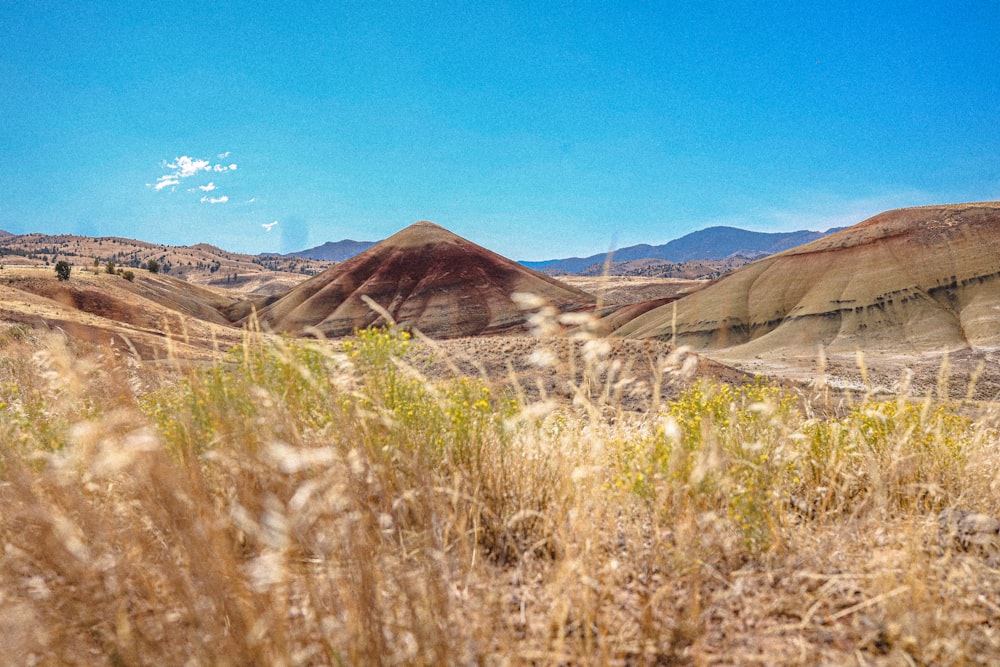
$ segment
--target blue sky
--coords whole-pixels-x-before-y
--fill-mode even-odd
[[[312,2],[0,2],[0,230],[125,236],[174,245],[206,242],[240,252],[290,251],[346,238],[377,241],[418,220],[429,219],[515,260],[587,255],[637,243],[660,243],[716,223],[773,231],[851,224],[885,209],[922,204],[1000,199],[1000,1],[907,3],[679,2],[560,3]]]

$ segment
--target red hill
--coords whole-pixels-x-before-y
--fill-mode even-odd
[[[510,297],[514,292],[528,292],[541,296],[563,311],[587,309],[594,305],[594,297],[483,248],[433,223],[424,221],[416,223],[358,255],[327,270],[295,288],[259,313],[262,323],[278,331],[302,333],[313,326],[327,336],[347,335],[357,328],[383,323],[384,319],[362,299],[367,295],[383,308],[401,325],[413,327],[433,337],[450,338],[502,331],[523,324],[523,314]]]

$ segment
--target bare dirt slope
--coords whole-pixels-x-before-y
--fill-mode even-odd
[[[510,296],[518,291],[536,294],[564,311],[594,308],[595,298],[589,294],[529,269],[460,237],[431,222],[418,222],[353,258],[334,266],[299,286],[260,312],[261,323],[275,330],[300,333],[314,327],[327,336],[347,335],[355,329],[382,323],[384,319],[363,300],[364,295],[372,299],[402,325],[416,328],[434,338],[451,338],[501,331],[521,324],[525,317]]]
[[[676,302],[676,333],[678,343],[701,349],[725,349],[728,357],[805,353],[814,355],[820,346],[833,353],[861,350],[914,353],[1000,345],[1000,202],[901,209],[884,213],[823,239],[755,262]],[[646,312],[619,329],[619,334],[628,338],[671,337],[675,303]]]
[[[241,333],[227,320],[227,312],[241,302],[223,292],[196,286],[165,276],[138,270],[133,282],[116,275],[80,270],[73,271],[68,281],[59,281],[50,267],[6,267],[0,273],[0,321],[36,328],[62,331],[75,340],[136,352],[146,359],[165,358],[169,355],[193,359],[211,357],[216,348],[225,349],[239,341]]]

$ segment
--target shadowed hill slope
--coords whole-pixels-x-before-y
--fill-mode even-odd
[[[727,275],[713,285],[669,305],[649,311],[620,328],[618,334],[630,338],[670,338],[675,331],[679,343],[701,348],[731,348],[730,353],[754,355],[784,350],[815,351],[820,344],[834,351],[873,350],[912,352],[1000,345],[1000,202],[922,207],[888,211],[833,235],[763,259]]]
[[[276,330],[300,334],[312,327],[331,337],[349,334],[356,328],[382,323],[384,319],[361,298],[368,296],[387,311],[399,324],[416,328],[433,337],[448,338],[496,332],[520,325],[524,315],[510,297],[513,292],[535,293],[562,310],[578,310],[593,307],[595,299],[591,295],[531,270],[462,238],[433,223],[418,222],[362,253],[308,280],[260,312],[261,323]]]

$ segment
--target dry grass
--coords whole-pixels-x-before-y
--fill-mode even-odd
[[[957,407],[937,401],[869,400],[830,408],[824,396],[795,395],[763,382],[741,386],[690,382],[697,366],[683,351],[664,351],[630,370],[645,387],[674,386],[672,394],[632,412],[621,405],[628,381],[601,340],[566,343],[540,315],[537,363],[548,366],[562,392],[531,393],[476,377],[426,377],[404,334],[371,331],[340,345],[273,340],[249,331],[243,345],[212,366],[168,371],[12,328],[0,331],[0,661],[4,664],[166,665],[485,664],[493,665],[996,664],[1000,657],[1000,574],[986,559],[938,545],[936,516],[947,505],[1000,515],[996,483],[1000,462],[993,413],[961,416]]]

